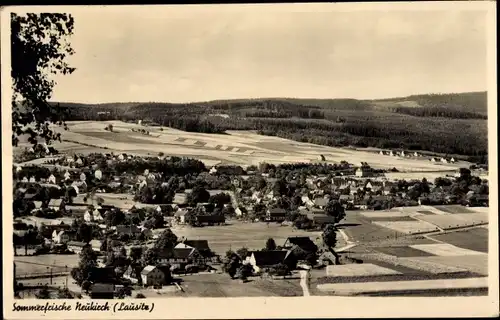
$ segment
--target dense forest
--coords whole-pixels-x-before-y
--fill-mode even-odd
[[[254,130],[264,135],[276,136],[293,140],[331,146],[345,146],[391,148],[402,148],[410,150],[423,150],[443,154],[472,156],[476,159],[484,159],[487,154],[487,105],[486,92],[432,95],[423,95],[381,100],[327,99],[292,99],[284,98],[214,101],[182,104],[162,103],[114,103],[91,105],[60,103],[59,105],[69,110],[68,120],[120,120],[127,121],[148,120],[157,124],[191,132],[216,133],[223,133],[228,130]]]

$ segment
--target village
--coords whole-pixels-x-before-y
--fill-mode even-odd
[[[386,170],[374,169],[366,162],[355,165],[343,161],[339,163],[302,163],[277,165],[262,163],[258,166],[219,165],[208,168],[199,160],[165,156],[162,152],[155,157],[141,157],[122,153],[94,154],[56,155],[37,165],[14,166],[14,209],[15,291],[19,295],[31,287],[35,295],[48,297],[52,294],[93,298],[140,297],[186,291],[195,275],[218,281],[223,273],[227,279],[238,279],[245,284],[252,277],[278,282],[284,279],[300,279],[299,296],[305,289],[306,273],[332,265],[361,263],[341,252],[354,245],[339,226],[352,216],[366,211],[389,212],[395,208],[447,205],[469,207],[488,207],[488,181],[473,175],[469,168],[460,168],[454,176],[445,176],[430,180],[392,180],[385,177]],[[402,231],[387,225],[380,229],[394,229],[394,237],[412,237],[435,229]],[[50,286],[57,278],[66,280],[53,293]],[[383,231],[378,239],[371,237],[370,242],[389,238]],[[60,256],[63,262],[51,263],[49,257]],[[484,225],[488,221],[478,220],[466,225]]]

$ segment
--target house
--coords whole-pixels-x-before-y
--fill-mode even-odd
[[[355,175],[358,177],[368,177],[373,175],[370,167],[364,163],[363,165],[356,170]]]
[[[202,257],[206,258],[210,258],[212,255],[212,251],[210,248],[207,240],[185,240],[177,244],[175,248],[182,249],[195,249]]]
[[[324,208],[328,205],[328,199],[322,197],[320,198],[316,198],[314,201],[314,205],[319,208],[323,209]]]
[[[252,252],[250,256],[247,260],[250,265],[252,265],[254,272],[257,273],[261,272],[268,268],[270,268],[278,264],[283,263],[288,254],[288,251],[282,250],[270,250],[268,251],[256,251]]]
[[[339,200],[342,203],[354,203],[354,197],[351,195],[340,195]]]
[[[333,250],[329,249],[330,250],[325,250],[318,258],[318,262],[323,265],[336,265],[340,264],[338,255]]]
[[[88,209],[86,212],[85,210],[84,217],[84,221],[87,222],[92,222],[93,220],[93,216],[89,211]]]
[[[304,236],[298,236],[294,237],[288,237],[283,246],[283,248],[287,249],[291,249],[292,247],[297,246],[302,249],[309,252],[318,250],[317,249],[317,248],[313,241],[308,237]]]
[[[102,241],[100,240],[94,239],[89,242],[89,243],[91,247],[93,250],[94,251],[99,253],[101,251]]]
[[[68,234],[63,230],[60,231],[54,230],[52,234],[52,241],[56,244],[61,244],[68,243],[70,240],[70,238]]]
[[[174,196],[173,203],[178,205],[180,206],[185,204],[186,202],[187,197],[186,193],[176,193]]]
[[[89,291],[90,293],[90,298],[93,299],[114,299],[115,286],[114,284],[102,283],[96,283],[92,284]]]
[[[164,274],[160,269],[155,266],[147,265],[141,272],[141,276],[143,285],[148,286],[156,286],[163,285],[165,281],[165,276]]]
[[[101,213],[102,210],[96,209],[95,209],[92,214],[93,215],[92,217],[93,221],[97,221],[97,222],[101,221],[105,220],[104,219]]]
[[[266,221],[281,222],[285,220],[286,218],[286,210],[281,208],[268,208],[266,214]]]
[[[313,224],[316,226],[322,227],[328,224],[335,224],[336,222],[335,217],[326,215],[327,214],[310,214],[306,216],[311,220],[312,220]]]
[[[140,279],[142,281],[141,271],[142,271],[140,266],[136,266],[130,265],[129,266],[123,275],[124,278],[129,280],[134,284],[140,283],[139,282]]]
[[[448,163],[448,161],[444,158],[443,157],[439,160],[443,163]]]
[[[52,174],[51,174],[48,179],[47,182],[52,184],[56,184],[56,177]]]
[[[207,225],[211,226],[216,225],[221,225],[225,223],[225,216],[223,215],[197,215],[195,216],[194,217],[196,226],[197,225],[201,225],[199,226]]]
[[[188,213],[188,211],[186,210],[179,209],[174,215],[174,217],[177,223],[184,224],[186,223],[186,216]]]
[[[67,244],[68,249],[74,252],[74,253],[79,254],[84,248],[89,247],[89,244],[87,243],[75,241],[68,241]]]
[[[248,214],[248,210],[246,208],[242,207],[237,207],[235,210],[235,214],[240,217]]]
[[[125,235],[126,234],[130,236],[135,236],[141,233],[141,231],[137,226],[133,225],[118,225],[117,227],[116,225],[116,230],[117,234],[121,235]]]
[[[188,264],[192,263],[194,261],[203,261],[201,256],[196,249],[190,248],[174,248],[171,253],[166,251],[160,251],[158,260],[160,264],[170,264],[174,268],[178,268],[182,269]]]

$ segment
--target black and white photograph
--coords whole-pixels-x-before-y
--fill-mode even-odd
[[[452,298],[483,299],[496,309],[498,288],[498,227],[496,131],[496,37],[492,25],[493,1],[440,6],[439,2],[424,4],[346,4],[251,4],[128,6],[2,7],[2,114],[3,264],[4,296],[12,297],[4,308],[12,318],[43,315],[70,319],[74,313],[57,313],[56,301],[63,300],[76,311],[114,311],[144,311],[123,317],[162,317],[181,300],[183,308],[199,309],[196,298],[261,298],[269,309],[273,297],[283,305],[323,297],[321,309],[347,297],[354,315],[364,310],[356,302],[384,297],[384,307],[409,298]],[[41,312],[28,306],[37,304],[47,307]]]

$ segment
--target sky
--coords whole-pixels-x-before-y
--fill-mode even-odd
[[[117,102],[187,102],[239,98],[284,97],[311,98],[358,98],[362,99],[398,97],[412,94],[481,91],[487,90],[487,28],[485,11],[433,10],[350,10],[322,10],[295,6],[277,5],[272,7],[259,5],[247,6],[226,5],[222,6],[159,6],[130,9],[122,8],[103,8],[72,11],[75,21],[75,31],[70,40],[76,53],[68,62],[78,69],[71,75],[57,77],[52,101],[92,103]]]

